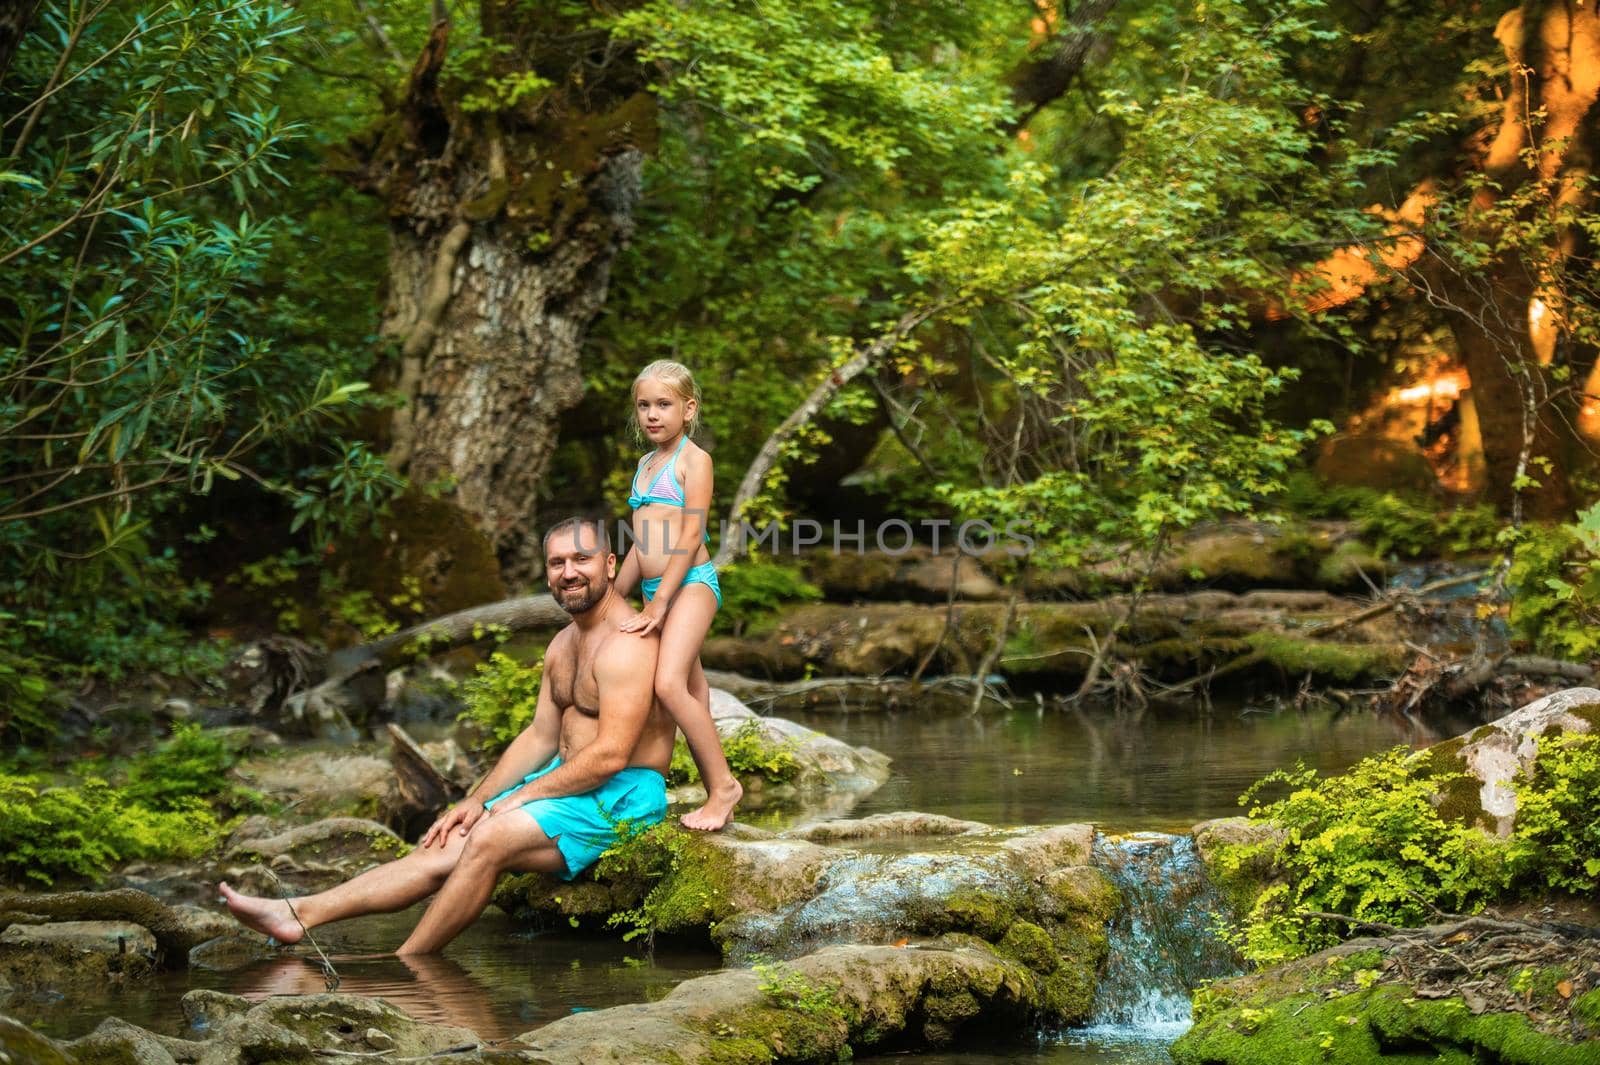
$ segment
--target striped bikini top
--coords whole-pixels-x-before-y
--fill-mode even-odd
[[[629,507],[635,510],[646,504],[658,503],[682,508],[686,506],[684,490],[676,475],[675,469],[678,457],[687,442],[687,434],[680,438],[679,446],[641,494],[637,480],[651,454],[642,455],[632,483],[632,493],[628,500]]]

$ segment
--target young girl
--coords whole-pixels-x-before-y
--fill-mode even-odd
[[[643,368],[633,383],[634,412],[638,430],[655,449],[643,455],[635,472],[630,499],[635,544],[621,565],[617,581],[619,593],[630,594],[636,581],[647,604],[642,613],[619,628],[644,634],[660,627],[661,639],[655,685],[656,695],[684,735],[709,795],[705,805],[681,819],[689,829],[720,830],[730,819],[743,791],[730,769],[710,714],[709,688],[699,660],[700,649],[723,595],[705,546],[713,480],[713,463],[708,453],[688,440],[699,411],[699,391],[689,371],[679,363],[659,360]]]

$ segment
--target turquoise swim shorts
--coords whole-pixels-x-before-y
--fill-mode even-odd
[[[576,795],[531,800],[520,807],[558,847],[568,868],[561,878],[571,880],[596,861],[618,838],[625,825],[634,831],[662,821],[667,810],[666,783],[660,772],[644,767],[627,767],[594,790]],[[484,803],[486,810],[513,790],[554,770],[562,763],[559,755],[543,768],[525,777],[523,781]]]

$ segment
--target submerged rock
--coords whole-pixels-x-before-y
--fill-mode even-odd
[[[0,1015],[0,1061],[12,1065],[76,1065],[75,1060],[57,1043],[16,1020]]]
[[[47,924],[12,924],[0,933],[0,976],[14,988],[30,990],[60,990],[83,985],[143,978],[155,970],[158,959],[156,939],[147,929],[128,921],[69,921]]]

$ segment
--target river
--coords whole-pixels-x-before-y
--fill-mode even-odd
[[[1103,843],[1099,862],[1112,874],[1134,862],[1130,881],[1148,895],[1112,935],[1111,1000],[1098,1004],[1102,1023],[1083,1029],[977,1038],[954,1052],[859,1059],[941,1065],[1156,1063],[1167,1061],[1165,1046],[1187,1023],[1186,985],[1221,970],[1194,887],[1195,866],[1183,833],[1196,821],[1238,813],[1237,795],[1261,775],[1303,759],[1323,772],[1341,771],[1366,754],[1409,740],[1398,724],[1366,713],[1274,711],[1244,705],[1133,714],[1091,710],[1068,712],[1023,704],[1003,713],[979,715],[827,714],[805,722],[850,743],[873,746],[894,758],[891,779],[852,810],[851,816],[914,809],[1012,827],[1088,820],[1109,834],[1144,834]],[[439,959],[420,963],[358,956],[393,948],[417,917],[415,912],[367,918],[318,931],[322,946],[335,956],[345,991],[380,996],[423,1019],[471,1027],[488,1040],[509,1037],[573,1012],[658,998],[684,979],[718,969],[721,960],[710,950],[661,942],[651,956],[638,944],[573,932],[532,934],[492,909]],[[163,974],[148,983],[58,999],[11,998],[5,1011],[61,1039],[83,1034],[109,1014],[167,1034],[182,1034],[181,995],[200,986],[256,997],[325,990],[319,971],[301,956],[285,956],[229,974],[199,970]],[[775,828],[807,819],[802,813],[751,818]],[[1173,925],[1170,914],[1179,910],[1195,919]]]

